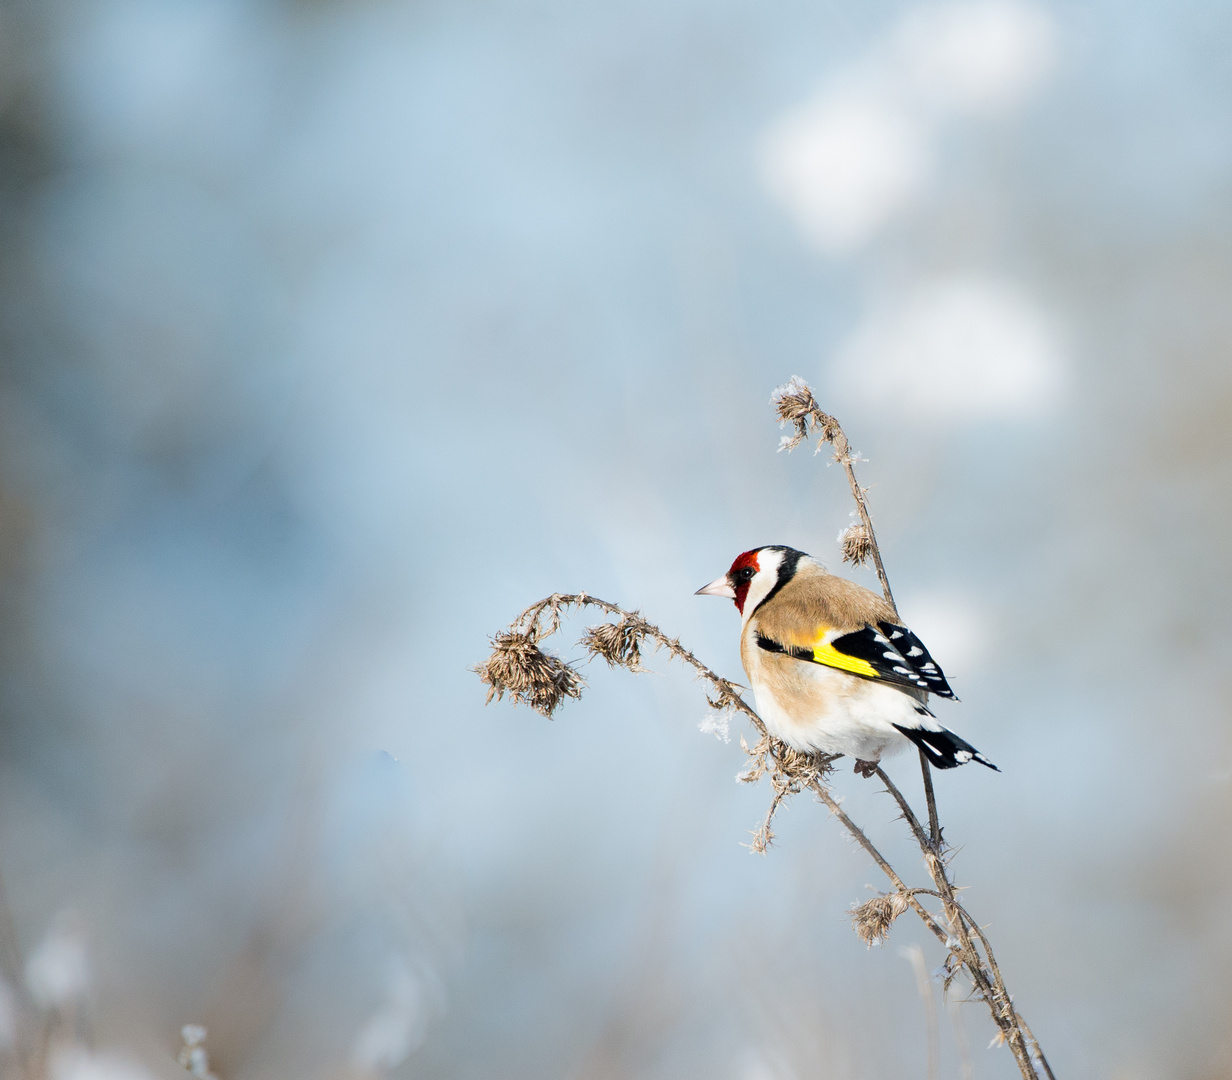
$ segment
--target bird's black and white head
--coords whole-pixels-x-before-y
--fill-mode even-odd
[[[731,598],[745,621],[763,604],[792,579],[801,561],[808,558],[805,553],[782,545],[772,545],[746,551],[737,557],[726,574],[698,590],[696,595],[717,595]]]

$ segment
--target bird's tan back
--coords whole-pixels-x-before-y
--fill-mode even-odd
[[[829,573],[811,561],[800,566],[791,581],[757,610],[754,616],[759,632],[785,645],[810,646],[830,628],[844,634],[881,621],[897,622],[897,616],[883,598],[860,585]]]

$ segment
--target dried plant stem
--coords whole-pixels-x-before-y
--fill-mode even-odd
[[[856,459],[851,452],[848,438],[835,420],[832,426],[825,429],[830,433],[828,440],[834,447],[834,459],[843,466],[864,528],[871,548],[871,557],[887,603],[898,613],[880,551],[867,502],[867,490],[858,483],[854,468]]]
[[[826,783],[835,756],[798,752],[770,735],[756,711],[740,696],[742,688],[714,672],[686,648],[638,613],[585,593],[555,593],[526,609],[509,627],[492,637],[492,655],[474,669],[489,688],[488,701],[508,695],[549,717],[567,698],[579,697],[586,683],[574,666],[542,650],[539,643],[557,633],[567,612],[594,607],[617,621],[590,628],[580,642],[590,657],[636,672],[642,671],[641,648],[647,642],[690,667],[711,689],[706,698],[713,709],[740,711],[759,733],[759,741],[751,749],[741,740],[751,762],[739,779],[752,782],[766,775],[774,791],[770,807],[750,846],[763,854],[773,841],[772,819],[788,796],[806,789],[812,791],[885,874],[894,889],[852,909],[855,931],[869,944],[883,941],[895,918],[911,908],[948,951],[944,967],[946,989],[961,972],[969,979],[974,993],[984,1000],[1003,1040],[1009,1045],[1024,1080],[1055,1080],[1037,1041],[1016,1010],[985,933],[957,899],[958,890],[950,877],[928,759],[920,755],[928,819],[927,831],[897,787],[880,767],[873,770],[897,805],[922,854],[934,888],[910,887],[843,808]],[[808,437],[811,427],[835,448],[835,458],[845,469],[861,520],[843,535],[844,558],[857,564],[872,559],[889,605],[894,602],[873,529],[865,492],[854,474],[855,457],[837,420],[820,410],[806,384],[796,377],[773,398],[781,420],[794,424],[795,436],[783,438],[783,448],[790,449]],[[940,900],[940,915],[927,908],[920,897]]]
[[[1019,1022],[1029,1041],[1033,1049],[1033,1055],[1043,1069],[1048,1080],[1056,1080],[1049,1063],[1033,1033],[1025,1021],[1019,1015]]]
[[[790,450],[809,437],[810,431],[818,435],[817,453],[828,443],[833,447],[833,459],[843,466],[861,523],[859,527],[848,530],[843,539],[844,560],[859,565],[871,558],[882,587],[884,597],[897,616],[897,610],[868,507],[867,490],[858,481],[854,466],[859,457],[851,451],[849,440],[836,418],[820,409],[807,383],[795,375],[786,385],[776,390],[771,399],[781,422],[794,424],[796,434],[785,441],[783,448]],[[932,846],[939,853],[941,849],[941,830],[937,813],[930,766],[924,752],[920,749],[919,757],[928,810]]]
[[[721,697],[722,705],[736,708],[750,719],[761,734],[765,735],[765,727],[759,716],[739,695],[736,685],[718,675],[701,662],[691,651],[681,645],[678,638],[670,638],[659,628],[645,619],[636,611],[626,611],[617,605],[582,592],[575,594],[554,594],[525,610],[512,625],[517,630],[530,633],[534,637],[553,634],[559,629],[563,611],[572,608],[595,607],[610,615],[620,615],[623,624],[635,630],[641,638],[650,640],[657,648],[664,649],[674,658],[693,668],[699,676],[709,681]]]
[[[875,772],[898,804],[921,849],[958,945],[956,952],[1010,1047],[1026,1080],[1036,1080],[1038,1073],[1027,1045],[1028,1037],[1034,1049],[1034,1056],[1050,1080],[1052,1072],[1037,1043],[1014,1008],[984,933],[955,900],[955,889],[948,876],[930,766],[922,750],[919,754],[930,828],[926,834],[906,800],[880,767]],[[790,450],[810,436],[810,429],[818,437],[817,452],[828,442],[834,449],[834,460],[843,465],[861,522],[843,537],[844,559],[857,565],[872,559],[887,602],[897,612],[868,507],[867,490],[860,485],[855,473],[856,456],[851,451],[849,441],[837,419],[820,409],[808,384],[794,376],[786,385],[776,390],[771,399],[781,423],[794,425],[795,435],[784,440],[782,448]],[[974,930],[984,948],[985,963],[971,938]],[[935,921],[928,924],[938,933]]]
[[[859,455],[852,453],[849,441],[837,420],[819,407],[807,382],[794,375],[789,382],[773,391],[771,402],[782,425],[791,423],[795,430],[794,436],[784,438],[779,448],[790,451],[810,437],[810,428],[818,438],[816,453],[827,443],[834,447],[833,459],[844,467],[860,519],[860,525],[848,530],[844,544],[844,560],[859,565],[872,558],[886,601],[897,612],[879,548],[867,503],[867,490],[858,483],[854,467]]]
[[[944,940],[945,932],[928,911],[914,901],[915,890],[909,889],[890,864],[868,838],[861,828],[855,824],[841,807],[839,803],[822,784],[810,787],[820,800],[840,822],[886,875],[899,893],[903,894],[911,906],[916,909],[927,925]]]
[[[975,986],[988,1005],[994,1019],[1022,1066],[1032,1070],[1023,1074],[1031,1080],[1037,1076],[1032,1065],[1021,1021],[1013,1005],[987,939],[979,927],[956,899],[956,890],[949,878],[944,857],[935,848],[905,798],[879,766],[874,772],[896,802],[925,856],[925,862],[937,890],[933,895],[942,900],[951,934],[946,935],[945,943],[958,942],[955,949]],[[983,959],[972,939],[972,930],[985,948]]]
[[[769,735],[761,718],[740,694],[740,687],[714,672],[693,653],[639,614],[585,593],[551,595],[526,609],[507,630],[493,638],[494,658],[477,669],[496,697],[507,693],[549,715],[551,707],[535,689],[515,689],[499,680],[510,658],[526,657],[525,641],[537,642],[557,632],[567,611],[594,607],[620,622],[591,628],[581,641],[590,654],[635,671],[642,671],[639,645],[647,641],[688,666],[715,692],[707,699],[714,709],[736,709],[747,717],[762,738],[753,749],[745,748],[753,762],[741,778],[752,782],[767,774],[775,793],[764,823],[756,832],[752,850],[765,851],[772,839],[771,824],[775,813],[787,796],[804,789],[812,791],[886,875],[902,905],[896,912],[911,908],[949,952],[958,969],[946,965],[951,977],[965,971],[975,991],[985,1000],[995,1023],[1014,1054],[1025,1080],[1039,1080],[1028,1040],[1049,1079],[1053,1080],[1034,1037],[1028,1035],[1014,1007],[984,933],[957,900],[942,849],[925,830],[902,793],[879,766],[874,772],[894,799],[922,852],[935,888],[910,888],[861,828],[848,816],[825,782],[832,767],[832,757],[800,753]],[[939,917],[921,903],[920,896],[931,896],[941,901],[944,916]],[[539,666],[545,678],[556,678],[553,667]]]

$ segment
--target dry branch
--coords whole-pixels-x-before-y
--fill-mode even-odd
[[[740,739],[749,760],[739,779],[753,783],[766,776],[773,792],[770,806],[749,847],[763,854],[773,841],[772,822],[785,799],[805,789],[812,791],[885,874],[894,889],[852,909],[853,929],[869,945],[884,943],[896,918],[912,909],[945,948],[944,989],[964,973],[974,995],[984,1000],[1001,1038],[1010,1047],[1024,1080],[1055,1080],[1039,1044],[1015,1008],[985,933],[957,898],[958,889],[950,876],[948,850],[943,840],[928,762],[920,754],[929,823],[926,830],[902,793],[879,766],[874,772],[896,803],[923,856],[933,888],[909,887],[861,828],[845,813],[827,785],[835,756],[801,753],[772,737],[754,709],[741,696],[739,687],[710,669],[689,650],[641,615],[585,593],[554,594],[525,609],[512,624],[489,639],[493,650],[474,670],[488,687],[488,701],[507,695],[550,718],[566,698],[580,698],[586,682],[577,668],[540,647],[540,641],[557,633],[566,614],[592,607],[615,619],[588,628],[580,641],[589,661],[600,657],[611,666],[640,673],[647,646],[685,664],[708,686],[707,701],[714,710],[743,712],[760,737],[752,748]],[[818,450],[828,443],[847,474],[859,518],[841,537],[845,560],[858,564],[871,559],[888,603],[895,606],[867,504],[867,491],[858,484],[854,468],[857,458],[836,418],[820,410],[808,385],[795,376],[771,398],[781,423],[793,425],[794,435],[784,437],[779,448],[790,450],[815,434]],[[939,902],[939,914],[923,904],[923,897]]]

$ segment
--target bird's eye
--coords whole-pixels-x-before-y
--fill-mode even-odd
[[[743,567],[735,572],[734,577],[737,582],[747,582],[751,580],[755,572],[751,567]]]

